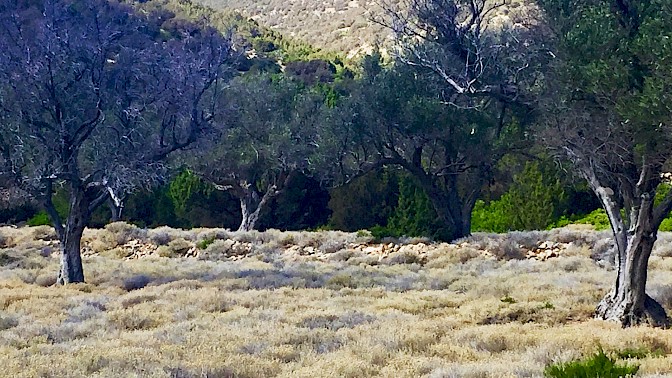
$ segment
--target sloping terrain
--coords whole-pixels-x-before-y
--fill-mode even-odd
[[[253,19],[263,25],[290,37],[330,51],[344,52],[350,57],[369,52],[376,46],[385,47],[390,43],[392,36],[390,30],[372,21],[372,18],[383,18],[383,11],[377,0],[193,0],[196,2],[220,10],[233,10]],[[521,15],[527,14],[531,8],[526,0],[513,0],[490,15],[494,18],[501,18],[495,23],[509,22]]]
[[[346,52],[351,55],[364,51],[369,51],[377,43],[383,44],[390,34],[386,29],[374,23],[370,19],[372,15],[381,13],[375,1],[367,0],[195,0],[198,2],[216,9],[232,9],[256,20],[261,24],[278,31],[290,37],[298,39],[328,50]]]

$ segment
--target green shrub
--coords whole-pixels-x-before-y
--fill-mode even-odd
[[[647,349],[643,348],[629,348],[621,351],[615,352],[615,356],[620,359],[642,359],[647,357],[651,353]]]
[[[636,348],[627,348],[623,350],[615,352],[615,357],[622,359],[641,359],[649,357],[661,357],[665,356],[665,351],[661,349],[657,349],[652,351],[647,348],[643,347]]]
[[[149,206],[163,212],[162,220],[157,219],[152,222],[162,225],[169,225],[182,228],[203,227],[233,227],[238,225],[241,219],[236,216],[239,203],[228,191],[217,190],[214,186],[207,182],[202,180],[196,175],[188,170],[184,170],[171,180],[159,195],[165,197]],[[172,212],[172,219],[169,218]]]
[[[482,200],[477,200],[472,213],[472,224],[471,228],[472,232],[489,232],[504,233],[509,231],[511,226],[510,217],[506,210],[505,204],[501,201],[492,201],[487,204]]]
[[[600,208],[580,218],[573,221],[572,223],[577,224],[589,224],[595,227],[596,230],[605,230],[610,228],[610,223],[605,211]]]
[[[432,204],[423,189],[416,184],[413,178],[408,175],[403,175],[399,181],[399,194],[398,203],[385,228],[376,228],[372,229],[372,234],[378,237],[381,231],[385,231],[389,235],[381,235],[398,237],[402,236],[417,237],[429,237],[439,240],[444,240],[448,239],[449,234],[444,225],[440,222]]]
[[[389,218],[393,213],[398,201],[398,171],[393,169],[386,169],[379,172],[371,172],[354,180],[348,184],[330,191],[329,207],[331,214],[329,222],[330,226],[336,229],[353,232],[359,230],[368,229],[377,224],[386,225]]]
[[[506,205],[507,210],[511,217],[512,229],[517,230],[536,230],[545,229],[557,217],[558,209],[565,196],[563,188],[557,174],[549,169],[544,169],[538,162],[528,162],[522,172],[514,177],[513,187],[503,196],[503,201]]]
[[[204,250],[215,241],[215,238],[214,237],[210,237],[197,242],[196,245],[198,249]]]
[[[45,211],[40,211],[28,220],[27,223],[30,226],[32,226],[51,225],[51,221],[48,215]]]
[[[560,228],[561,228],[573,223],[572,218],[563,215],[557,220],[553,223],[548,226],[547,229]]]
[[[597,353],[587,359],[568,362],[560,364],[555,364],[547,366],[544,371],[544,376],[554,378],[614,378],[634,376],[639,369],[639,365],[627,365],[629,364],[618,365],[616,360],[606,355],[601,348]]]
[[[57,189],[52,198],[52,202],[57,212],[64,221],[69,212],[69,203],[68,194],[65,190],[61,189]],[[41,210],[32,217],[28,219],[27,223],[29,226],[33,226],[52,225],[51,219],[45,211]]]
[[[569,224],[588,224],[593,226],[597,230],[606,230],[610,228],[609,220],[604,209],[599,208],[586,215],[568,217],[562,217],[552,224],[549,228],[556,228],[565,226]],[[656,205],[660,202],[670,189],[670,185],[665,183],[660,185],[656,193],[655,200]],[[672,214],[664,219],[659,228],[659,231],[663,231],[668,232],[672,231]]]
[[[394,231],[385,226],[377,225],[374,226],[369,229],[370,236],[371,235],[375,241],[379,241],[384,238],[389,237],[400,237]]]
[[[186,212],[190,199],[197,194],[203,194],[208,195],[215,189],[203,181],[189,170],[184,170],[173,179],[169,184],[168,195],[173,202],[175,209],[177,213],[182,213]]]
[[[514,230],[537,230],[546,229],[559,215],[561,205],[564,200],[565,194],[561,183],[556,174],[549,169],[545,169],[538,162],[528,162],[522,172],[514,176],[513,182],[509,190],[498,199],[487,204],[483,200],[478,200],[472,212],[472,231],[493,232],[502,233]]]
[[[659,228],[659,231],[669,232],[672,231],[672,217],[666,217],[662,222]]]

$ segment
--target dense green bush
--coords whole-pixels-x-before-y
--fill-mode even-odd
[[[51,225],[52,224],[50,219],[47,213],[43,210],[37,213],[29,219],[27,220],[27,224],[30,226]]]
[[[206,183],[197,176],[188,170],[184,170],[175,177],[170,183],[168,189],[168,195],[174,203],[176,213],[185,213],[188,207],[190,199],[199,194],[207,196],[213,192],[214,188],[213,186]]]
[[[659,231],[669,232],[672,231],[672,217],[668,217],[663,220],[659,228]]]
[[[662,200],[672,187],[669,183],[662,183],[658,188],[655,198],[655,204],[657,204]],[[659,231],[668,231],[666,232],[672,231],[672,213],[665,219],[664,219],[659,228]]]
[[[398,176],[398,182],[399,192],[397,204],[387,221],[386,226],[377,226],[370,229],[373,236],[379,239],[385,237],[399,237],[403,236],[416,237],[429,237],[436,240],[448,240],[450,233],[446,226],[439,221],[436,213],[428,197],[422,188],[417,185],[411,176],[402,174]]]
[[[472,232],[488,232],[505,233],[511,229],[511,221],[506,204],[501,200],[491,201],[489,204],[482,200],[477,200],[474,208],[472,212]]]
[[[387,229],[395,236],[433,236],[436,232],[439,225],[436,224],[437,215],[432,206],[429,199],[423,190],[415,184],[412,178],[403,175],[399,182],[399,197],[397,206],[388,221]]]
[[[560,227],[564,226],[568,224],[586,224],[591,225],[597,230],[606,230],[610,228],[609,220],[604,209],[600,208],[595,210],[588,214],[582,216],[566,217],[560,218],[552,227]]]
[[[330,199],[328,191],[322,187],[317,180],[302,174],[298,174],[291,177],[287,185],[279,195],[272,198],[265,210],[261,212],[258,226],[260,231],[272,228],[283,230],[298,230],[313,229],[324,226],[328,221],[331,214],[328,204]]]
[[[181,227],[225,227],[232,228],[237,227],[240,221],[240,217],[238,209],[239,203],[227,191],[216,190],[214,186],[202,180],[187,169],[173,178],[169,183],[165,193],[169,199],[169,203],[160,202],[155,205],[164,207],[166,211],[173,211],[176,219],[171,222]]]
[[[634,376],[639,369],[639,365],[629,365],[627,364],[619,365],[616,360],[606,355],[604,351],[601,349],[588,359],[573,361],[567,363],[548,365],[543,372],[546,377],[559,378],[614,378]]]
[[[561,183],[557,175],[551,169],[545,168],[537,162],[527,162],[522,172],[514,176],[513,182],[509,190],[498,199],[489,203],[479,200],[476,204],[472,213],[472,231],[503,232],[514,230],[534,230],[545,229],[559,217],[565,194]]]

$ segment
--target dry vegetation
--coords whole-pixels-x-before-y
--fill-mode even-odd
[[[548,363],[573,359],[593,352],[600,346],[609,351],[640,347],[663,355],[638,360],[641,376],[669,376],[672,372],[672,333],[644,327],[622,330],[615,324],[591,320],[592,309],[611,284],[614,272],[609,267],[607,234],[587,230],[565,229],[543,232],[512,233],[505,236],[480,234],[454,245],[440,244],[426,246],[421,259],[393,253],[377,259],[353,246],[371,241],[365,234],[290,232],[277,231],[244,233],[204,229],[188,231],[168,229],[143,230],[117,222],[102,230],[88,230],[85,236],[87,283],[52,288],[58,263],[53,231],[49,228],[0,228],[0,364],[3,376],[20,377],[444,377],[536,377]],[[671,311],[672,235],[663,234],[651,262],[649,291]],[[521,249],[531,249],[545,240],[567,244],[559,257],[542,261],[522,259]],[[136,240],[159,251],[139,260],[118,251]],[[303,256],[286,252],[295,244],[320,252]],[[230,252],[232,240],[252,246],[242,255]],[[181,257],[181,250],[198,247],[198,257]],[[419,243],[423,240],[403,240],[407,243]]]
[[[253,18],[262,24],[289,36],[329,50],[354,53],[370,51],[373,45],[378,42],[383,43],[390,34],[380,26],[370,21],[372,12],[379,12],[379,8],[375,1],[367,0],[264,0],[196,0],[201,3],[217,9],[233,9]]]
[[[349,57],[370,53],[375,46],[387,46],[391,40],[392,36],[390,31],[377,23],[373,22],[371,18],[380,18],[383,14],[379,1],[373,0],[194,0],[215,9],[234,10],[254,19],[263,25],[278,31],[285,35],[329,51],[344,52]],[[507,19],[511,11],[520,13],[521,5],[527,3],[523,0],[514,0],[506,7],[500,9],[494,17],[503,17]]]

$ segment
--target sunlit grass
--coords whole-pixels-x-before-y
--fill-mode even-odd
[[[58,259],[48,229],[2,228],[0,233],[7,238],[0,269],[0,375],[11,377],[493,377],[539,377],[546,365],[590,355],[600,346],[606,351],[640,349],[661,352],[638,360],[641,376],[672,375],[672,335],[669,331],[640,327],[623,330],[616,324],[591,319],[594,307],[611,285],[614,272],[593,262],[590,248],[577,246],[566,256],[545,261],[525,260],[499,260],[481,255],[475,248],[483,236],[475,236],[470,246],[433,245],[425,263],[368,263],[354,252],[343,253],[357,238],[355,234],[259,233],[246,235],[204,230],[186,231],[162,229],[173,237],[196,242],[201,234],[219,232],[218,238],[238,238],[262,247],[235,261],[226,257],[205,259],[153,257],[132,260],[96,255],[84,258],[87,283],[53,288],[47,279],[57,271]],[[649,287],[651,293],[669,307],[672,259],[657,252],[652,259]],[[104,240],[103,250],[127,241],[119,235],[128,233],[152,243],[152,237],[165,241],[171,237],[156,237],[156,231],[138,233],[120,225],[88,233],[86,238]],[[329,253],[343,256],[316,261],[309,256],[289,258],[284,252],[290,241],[319,247],[330,244]],[[564,231],[534,235],[514,235],[510,237],[568,238]],[[603,237],[584,230],[573,236],[595,241]]]

